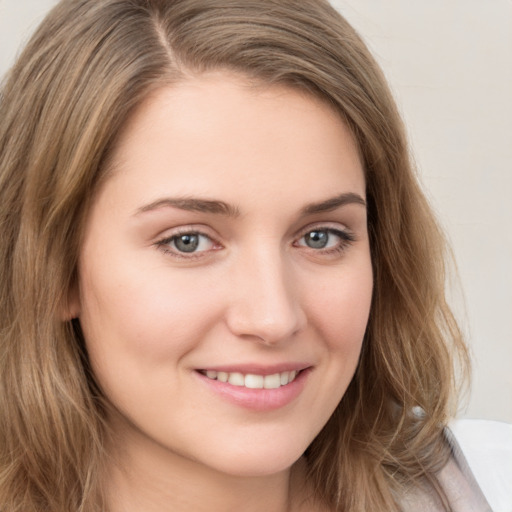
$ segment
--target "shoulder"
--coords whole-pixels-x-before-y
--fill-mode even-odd
[[[512,512],[512,424],[485,420],[463,420],[453,421],[448,427],[446,434],[454,450],[454,454],[460,465],[466,464],[477,482],[485,497],[494,512]]]

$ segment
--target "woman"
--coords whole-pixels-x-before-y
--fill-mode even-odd
[[[488,510],[484,497],[455,463],[443,429],[453,413],[456,369],[466,372],[467,355],[457,326],[444,299],[443,239],[411,169],[403,128],[383,76],[356,32],[324,1],[252,1],[64,0],[49,14],[13,68],[3,90],[0,111],[2,337],[1,458],[0,502],[5,511],[254,510],[468,510]],[[462,498],[453,499],[453,484],[467,485]]]

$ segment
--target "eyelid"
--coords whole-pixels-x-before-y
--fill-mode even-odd
[[[319,230],[323,230],[333,232],[338,232],[344,235],[356,238],[354,232],[344,225],[336,222],[317,222],[308,225],[302,228],[297,232],[295,236],[295,240],[299,239],[312,231]]]
[[[343,252],[357,240],[353,231],[344,226],[343,227],[338,223],[314,223],[316,224],[311,224],[300,230],[294,239],[293,246],[303,248],[319,255],[323,254],[328,255],[338,254]],[[320,248],[318,249],[309,247],[305,244],[299,244],[299,242],[304,236],[314,231],[325,231],[340,237],[340,242],[334,247]]]
[[[180,226],[171,230],[167,230],[165,235],[158,238],[153,244],[164,253],[175,257],[181,259],[189,260],[204,257],[209,253],[213,251],[219,250],[222,246],[215,236],[209,233],[210,230],[197,226],[192,225],[188,226]],[[193,235],[191,234],[202,236],[208,238],[213,245],[213,248],[208,250],[188,253],[172,249],[169,244],[175,239],[184,235]]]

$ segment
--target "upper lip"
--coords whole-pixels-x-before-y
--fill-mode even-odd
[[[247,364],[214,365],[196,369],[199,371],[213,371],[229,373],[254,374],[257,375],[271,375],[291,371],[300,371],[311,367],[312,365],[308,363],[282,363],[269,365],[253,364]]]

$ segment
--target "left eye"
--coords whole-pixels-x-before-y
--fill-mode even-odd
[[[341,231],[330,229],[314,229],[302,236],[297,243],[296,245],[308,247],[312,249],[328,249],[337,247],[346,242],[350,241],[350,237]]]
[[[160,245],[165,246],[176,252],[183,253],[194,253],[207,251],[212,249],[215,243],[206,235],[195,232],[189,232],[175,235],[160,242]]]

